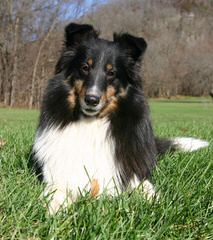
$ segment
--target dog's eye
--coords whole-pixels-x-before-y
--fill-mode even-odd
[[[114,77],[115,75],[115,71],[111,70],[107,71],[107,76],[110,77]]]
[[[85,63],[85,65],[84,63],[81,67],[81,69],[84,73],[88,73],[89,71],[89,65]]]

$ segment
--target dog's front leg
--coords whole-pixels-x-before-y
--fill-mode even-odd
[[[101,194],[102,194],[105,189],[104,188],[99,182],[98,179],[94,178],[95,179],[92,179],[87,183],[85,187],[80,188],[76,186],[74,187],[73,185],[72,190],[68,187],[60,184],[48,184],[45,189],[43,193],[43,195],[48,201],[48,210],[51,215],[56,213],[62,208],[66,208],[71,204],[76,201],[81,192],[90,192],[91,197],[97,197]]]
[[[59,185],[47,185],[43,193],[43,196],[48,200],[48,204],[47,206],[49,214],[52,214],[50,215],[57,213],[61,208],[65,208],[67,207],[76,200],[77,196],[77,194],[69,190],[68,188],[62,187]]]
[[[154,199],[155,198],[159,199],[157,198],[159,197],[155,190],[155,188],[153,184],[147,179],[142,181],[141,183],[135,175],[131,182],[131,188],[133,189],[138,188],[142,188],[142,192],[146,199],[150,201]]]

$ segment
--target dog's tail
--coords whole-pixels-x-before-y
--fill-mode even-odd
[[[172,152],[176,150],[180,150],[184,152],[192,152],[202,148],[208,147],[209,143],[209,142],[199,139],[188,137],[176,137],[178,138],[170,139],[172,140],[157,138],[155,138],[156,145],[158,154],[161,155],[166,153],[167,152]]]

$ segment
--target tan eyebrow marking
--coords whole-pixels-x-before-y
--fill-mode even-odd
[[[109,98],[115,96],[116,90],[113,86],[110,86],[107,88],[106,95],[108,101],[111,99]]]
[[[91,58],[89,58],[87,62],[91,67],[93,64],[93,59]]]
[[[111,64],[107,64],[106,67],[107,70],[112,70],[113,69],[113,65]]]

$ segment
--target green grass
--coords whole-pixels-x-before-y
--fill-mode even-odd
[[[27,164],[28,154],[32,143],[38,116],[38,111],[0,109],[0,139],[4,139],[8,143],[0,149],[0,239],[78,239],[173,239],[213,239],[213,148],[211,143],[209,148],[193,153],[185,153],[177,152],[173,155],[168,155],[161,159],[153,177],[156,186],[160,194],[160,202],[148,203],[137,191],[130,195],[125,193],[113,199],[103,196],[98,199],[92,199],[88,196],[81,197],[78,202],[72,205],[67,212],[62,212],[52,217],[46,215],[45,201],[39,197],[42,191],[43,186],[38,183],[34,175],[30,173]],[[156,134],[163,137],[186,136],[193,136],[209,140],[213,139],[213,104],[207,101],[198,101],[183,103],[151,100],[152,117]]]

